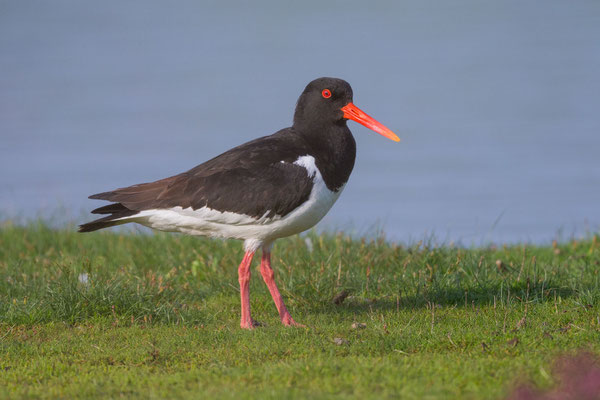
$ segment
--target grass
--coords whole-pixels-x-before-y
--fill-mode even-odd
[[[519,246],[478,248],[438,247],[422,243],[407,247],[379,241],[354,240],[343,235],[295,237],[277,241],[272,256],[277,281],[293,317],[309,329],[281,327],[274,305],[254,263],[251,290],[253,317],[267,325],[251,332],[239,329],[239,294],[237,286],[237,266],[243,255],[239,242],[210,240],[166,234],[146,235],[106,232],[79,235],[72,229],[54,230],[41,223],[21,227],[5,223],[0,227],[0,398],[258,398],[504,398],[516,383],[529,380],[543,388],[553,386],[552,361],[557,355],[584,350],[600,354],[600,243],[597,236],[547,247]],[[331,300],[344,289],[350,295],[338,306]],[[365,328],[353,329],[353,323],[365,323]]]

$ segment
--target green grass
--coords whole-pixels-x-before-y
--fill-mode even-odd
[[[552,361],[557,355],[583,350],[600,353],[600,243],[597,236],[548,247],[518,246],[467,249],[416,244],[409,247],[377,241],[357,241],[344,236],[308,235],[314,248],[310,253],[302,236],[276,242],[273,261],[277,282],[293,317],[310,328],[286,328],[280,325],[274,305],[254,263],[251,296],[253,317],[267,325],[251,332],[239,329],[239,294],[237,286],[237,266],[243,255],[240,243],[208,240],[167,234],[145,235],[105,232],[83,235],[70,230],[52,230],[42,223],[21,227],[6,223],[0,227],[0,398],[95,398],[118,397],[145,398],[415,398],[503,398],[518,381],[530,380],[542,387],[553,386]],[[351,294],[341,305],[332,304],[332,298],[344,289]],[[366,323],[365,329],[352,329],[353,322]],[[83,274],[88,274],[88,283],[82,283]]]

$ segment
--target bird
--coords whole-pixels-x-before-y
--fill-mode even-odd
[[[297,100],[292,126],[237,146],[183,173],[152,182],[138,184],[89,196],[90,199],[104,200],[112,203],[95,209],[91,213],[106,216],[79,226],[79,232],[89,232],[126,223],[137,223],[157,230],[201,236],[243,240],[244,256],[238,268],[241,306],[240,328],[252,329],[262,325],[251,317],[249,286],[252,259],[257,251],[261,250],[260,272],[277,308],[281,322],[285,326],[305,326],[292,319],[275,282],[271,261],[272,243],[277,239],[300,233],[316,225],[327,213],[343,191],[355,164],[356,142],[347,124],[347,120],[353,120],[394,141],[401,141],[396,134],[354,105],[352,87],[344,80],[327,76],[310,81]]]

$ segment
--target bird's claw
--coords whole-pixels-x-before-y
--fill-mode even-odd
[[[249,320],[251,321],[243,321],[239,324],[242,329],[246,329],[250,330],[259,327],[264,326],[264,324],[260,322],[253,319]]]
[[[293,320],[294,319],[290,317],[292,316],[283,317],[281,321],[284,326],[290,326],[297,327],[306,328],[306,325],[299,323]]]

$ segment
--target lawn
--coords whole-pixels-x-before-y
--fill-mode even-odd
[[[253,317],[266,325],[252,331],[240,330],[237,266],[243,255],[241,243],[163,234],[105,233],[79,234],[73,229],[51,229],[42,222],[19,227],[6,222],[0,226],[0,398],[308,398],[390,398],[423,399],[454,398],[505,398],[519,382],[530,382],[544,389],[556,385],[552,367],[555,357],[584,350],[600,355],[600,242],[597,236],[541,247],[526,245],[469,248],[420,242],[406,247],[381,240],[356,240],[344,235],[310,235],[277,241],[273,253],[273,266],[279,286],[293,317],[308,328],[281,327],[272,301],[254,262],[250,288]]]

